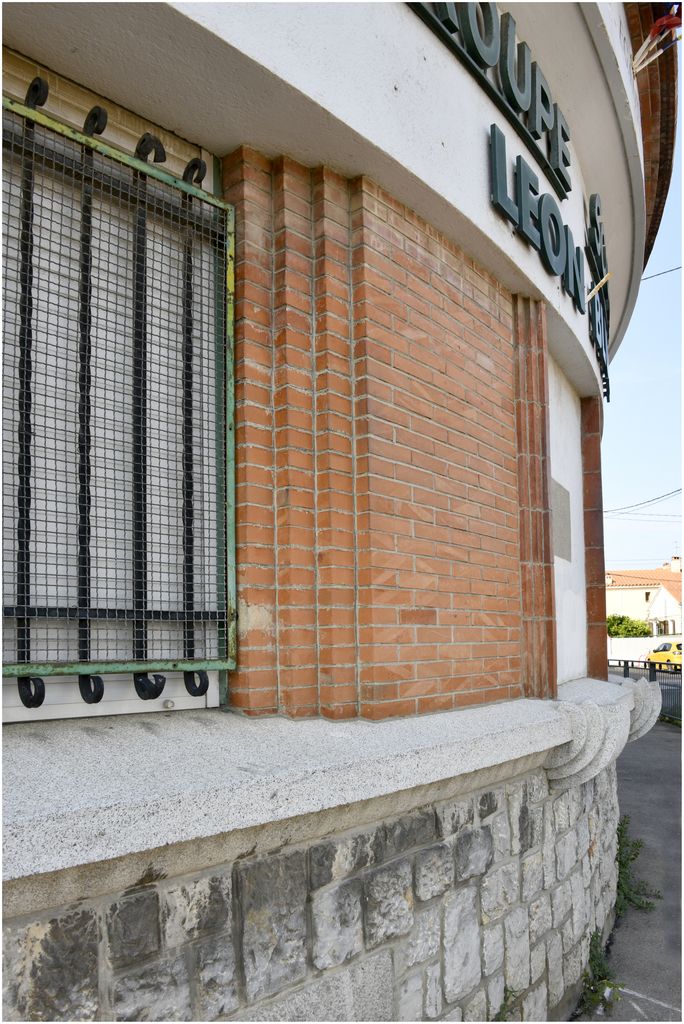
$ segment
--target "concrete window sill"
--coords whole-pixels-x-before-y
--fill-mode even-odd
[[[590,680],[566,684],[556,703],[524,699],[480,708],[384,722],[270,719],[251,720],[215,709],[115,718],[52,721],[4,726],[4,879],[14,879],[68,868],[308,814],[441,781],[535,754],[542,764],[545,753],[557,748],[568,750],[576,728],[574,715],[560,713],[568,703],[621,704],[628,717],[634,703],[630,689]]]

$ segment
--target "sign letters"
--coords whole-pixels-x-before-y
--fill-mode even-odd
[[[409,5],[477,80],[529,149],[561,203],[572,189],[571,173],[570,134],[567,122],[526,42],[517,42],[515,20],[508,12],[500,16],[495,3],[410,3]],[[607,272],[606,246],[601,218],[601,201],[597,193],[591,196],[584,248],[576,243],[571,230],[564,222],[559,204],[550,192],[541,192],[538,176],[521,154],[516,156],[512,190],[509,194],[506,140],[499,126],[490,124],[489,139],[491,201],[498,213],[514,225],[516,232],[538,252],[547,273],[560,278],[562,287],[580,314],[588,313],[589,335],[597,357],[605,398],[609,397],[608,369],[609,301],[607,285],[603,285],[587,304],[586,293],[604,278]],[[591,280],[589,288],[585,285],[585,253]]]
[[[549,192],[540,196],[538,178],[522,156],[516,157],[514,197],[508,195],[507,182],[506,145],[502,131],[493,123],[490,128],[491,200],[496,209],[516,227],[516,231],[538,252],[547,271],[554,276],[559,276],[565,291],[572,299],[576,309],[581,313],[586,312],[583,253],[580,247],[576,246],[570,228],[563,223],[561,212],[553,196]]]

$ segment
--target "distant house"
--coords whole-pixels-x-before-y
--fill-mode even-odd
[[[606,571],[606,615],[620,614],[648,621],[653,635],[680,635],[682,631],[682,579],[680,558],[676,556],[659,569],[611,570]]]

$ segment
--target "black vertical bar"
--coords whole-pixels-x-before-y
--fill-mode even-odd
[[[146,609],[147,601],[147,541],[146,530],[147,462],[146,458],[147,430],[146,278],[146,211],[145,198],[146,180],[144,175],[135,173],[140,196],[134,212],[133,279],[133,302],[134,306],[133,329],[133,519],[133,656],[134,660],[144,660],[147,655]]]
[[[30,620],[25,616],[30,603],[31,584],[30,575],[32,436],[32,371],[33,203],[34,177],[33,160],[34,126],[26,120],[23,132],[24,149],[20,206],[20,299],[18,429],[19,451],[18,455],[17,530],[17,657],[19,662],[26,663],[30,662]]]
[[[195,629],[192,613],[194,609],[194,560],[193,509],[194,493],[193,468],[193,345],[192,232],[188,225],[184,250],[183,277],[183,396],[182,407],[183,429],[183,551],[184,555],[183,572],[184,648],[184,657],[190,659],[195,657]],[[189,209],[192,199],[187,195],[182,204]]]
[[[78,566],[79,661],[90,661],[90,628],[89,609],[90,605],[91,473],[90,455],[91,449],[91,402],[91,284],[92,262],[92,179],[93,155],[91,149],[83,146],[84,173],[82,198],[79,281],[79,533]]]

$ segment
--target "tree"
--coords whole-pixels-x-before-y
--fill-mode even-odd
[[[643,620],[637,620],[625,615],[612,614],[608,616],[606,621],[608,637],[646,637],[651,636],[651,629],[648,623]]]

